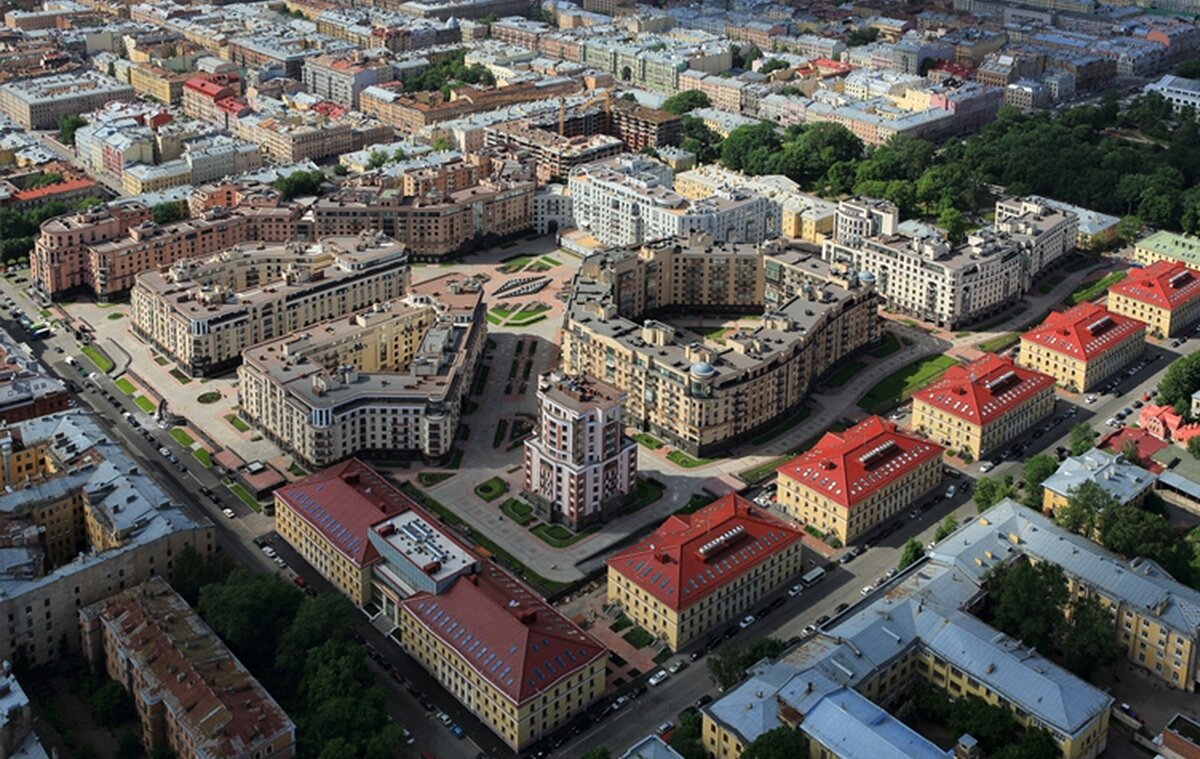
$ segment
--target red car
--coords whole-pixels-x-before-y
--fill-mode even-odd
[[[300,576],[296,576],[293,581],[297,586],[301,588],[306,588],[307,584],[304,578]]]

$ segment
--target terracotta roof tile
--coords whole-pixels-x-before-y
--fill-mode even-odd
[[[937,382],[914,394],[914,398],[973,424],[985,425],[1025,402],[1047,388],[1052,389],[1055,384],[1054,378],[1036,371],[1018,366],[1010,358],[989,354],[967,365],[951,367]]]
[[[1123,281],[1109,287],[1109,292],[1122,295],[1160,308],[1175,309],[1200,297],[1200,272],[1188,267],[1183,263],[1163,260],[1150,265],[1143,269],[1133,269]]]
[[[1024,333],[1021,339],[1076,359],[1090,360],[1104,354],[1140,333],[1144,334],[1145,326],[1142,322],[1112,313],[1103,307],[1090,302],[1080,304],[1062,312],[1051,312],[1042,324]]]

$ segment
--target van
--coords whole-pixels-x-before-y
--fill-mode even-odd
[[[826,571],[823,567],[817,567],[804,574],[801,578],[801,583],[806,587],[812,586],[824,578]]]

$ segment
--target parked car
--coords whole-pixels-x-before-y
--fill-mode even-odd
[[[669,673],[675,674],[686,668],[689,664],[688,660],[680,658],[674,661],[668,668]]]
[[[231,519],[236,518],[236,513],[230,508],[227,507],[222,509],[223,515]]]
[[[270,546],[262,546],[261,549],[264,554],[269,558],[274,559],[277,555],[276,551]]]
[[[789,589],[788,593],[789,597],[795,597],[801,594],[803,590],[803,584],[796,584]]]
[[[656,729],[656,733],[659,735],[662,735],[670,731],[674,726],[674,725],[671,721],[667,720],[659,724]]]
[[[980,472],[985,473],[989,472],[994,466],[993,462],[988,461],[980,462]]]
[[[840,614],[850,607],[848,603],[840,603],[835,609],[835,613]]]
[[[868,596],[875,589],[870,585],[866,585],[861,588],[860,593],[863,596]]]
[[[745,629],[751,626],[756,620],[755,615],[747,615],[739,622],[739,626],[741,629]]]

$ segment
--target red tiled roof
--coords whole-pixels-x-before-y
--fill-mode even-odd
[[[1080,304],[1062,312],[1051,312],[1042,324],[1024,333],[1020,338],[1073,358],[1088,360],[1095,358],[1111,350],[1139,333],[1144,333],[1145,326],[1142,322],[1112,313],[1102,306],[1089,302]]]
[[[1109,292],[1122,295],[1161,308],[1174,309],[1200,297],[1200,272],[1190,268],[1180,262],[1173,262],[1163,260],[1150,265],[1143,269],[1133,269],[1123,281],[1109,287]]]
[[[964,366],[954,366],[933,384],[914,394],[915,398],[970,423],[984,425],[1001,416],[1048,388],[1052,389],[1056,383],[1053,377],[1016,365],[1010,358],[988,354]]]
[[[70,192],[97,186],[96,182],[87,178],[77,178],[39,187],[32,189],[19,191],[12,196],[14,201],[25,201],[58,194]]]
[[[518,704],[548,689],[597,658],[608,655],[604,647],[546,603],[530,589],[490,561],[484,561],[480,573],[459,577],[448,590],[439,595],[421,593],[401,601],[400,605],[434,635],[464,658],[478,673]]]
[[[801,540],[801,533],[767,515],[744,498],[731,493],[691,515],[676,515],[669,518],[653,533],[636,545],[607,559],[608,568],[619,572],[670,608],[679,610],[690,606],[729,582],[761,565],[770,555]]]
[[[194,77],[184,82],[184,87],[197,92],[211,98],[215,98],[228,94],[229,85],[216,82],[208,77]]]
[[[277,497],[316,530],[359,568],[369,565],[380,557],[368,539],[367,531],[370,526],[386,518],[411,510],[426,514],[423,510],[371,468],[357,459],[351,459],[274,491]],[[436,521],[426,515],[427,522]]]
[[[779,468],[779,475],[785,476],[847,508],[851,508],[927,461],[940,458],[944,448],[923,438],[898,431],[894,423],[872,416],[842,433],[827,432],[812,448]]]

